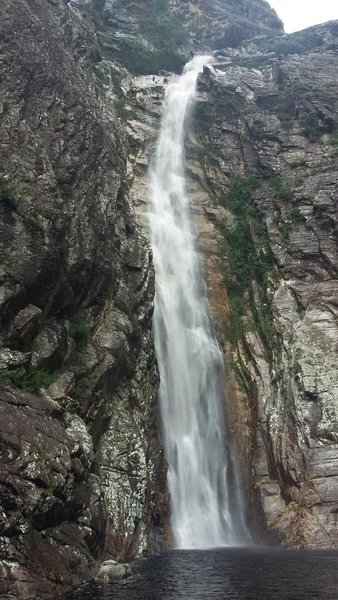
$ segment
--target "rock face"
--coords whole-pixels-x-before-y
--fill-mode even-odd
[[[168,509],[165,482],[165,465],[157,431],[155,402],[158,383],[151,331],[154,285],[151,253],[148,242],[137,222],[128,195],[126,164],[126,138],[115,112],[116,105],[107,98],[94,71],[102,57],[96,47],[92,25],[83,18],[79,6],[59,0],[9,0],[1,4],[1,46],[2,66],[0,114],[1,308],[0,372],[1,394],[0,549],[1,598],[46,598],[94,574],[97,560],[103,555],[131,558],[143,548],[158,549],[163,532],[164,515]]]
[[[207,67],[199,82],[199,99],[194,120],[199,146],[194,146],[204,170],[204,178],[216,207],[211,215],[225,239],[222,250],[231,314],[227,337],[232,343],[233,368],[251,409],[252,446],[254,471],[251,485],[257,490],[269,528],[274,529],[287,546],[337,548],[338,534],[336,515],[338,503],[337,472],[338,427],[337,310],[337,151],[338,110],[336,74],[338,59],[337,22],[292,35],[254,41],[236,50],[221,51],[215,69]]]
[[[94,574],[101,559],[129,560],[142,551],[159,550],[168,536],[169,501],[165,485],[166,467],[157,430],[156,399],[158,380],[151,330],[154,278],[143,208],[148,194],[146,172],[156,137],[165,86],[180,69],[190,51],[214,52],[213,64],[200,76],[198,101],[189,126],[187,161],[198,229],[215,323],[228,366],[231,424],[240,441],[241,457],[256,519],[291,547],[337,547],[337,253],[336,247],[337,129],[337,22],[284,37],[280,20],[264,0],[222,1],[122,2],[110,0],[1,0],[1,68],[0,97],[0,321],[0,503],[0,590],[2,598],[48,598]]]
[[[230,409],[233,430],[238,438],[243,471],[251,498],[253,518],[259,534],[270,529],[286,546],[334,548],[337,544],[336,512],[338,499],[336,491],[337,407],[336,235],[337,135],[337,113],[335,72],[337,67],[337,24],[333,23],[288,36],[278,33],[278,21],[269,13],[270,34],[239,45],[205,27],[207,3],[175,3],[186,22],[203,14],[199,36],[200,48],[207,41],[215,48],[212,64],[200,78],[198,102],[191,119],[187,144],[187,162],[199,236],[198,240],[206,269],[209,295],[219,339],[224,351],[228,370]],[[138,77],[132,81],[127,95],[134,112],[129,124],[131,170],[133,174],[132,196],[142,211],[148,192],[145,174],[157,130],[160,104],[167,78]],[[226,3],[215,3],[214,10],[208,13],[222,27],[231,14]],[[329,467],[318,469],[319,455]],[[253,34],[247,27],[244,38]],[[251,3],[247,10],[259,9]]]

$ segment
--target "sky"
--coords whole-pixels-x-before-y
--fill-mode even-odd
[[[338,0],[268,0],[269,4],[274,8],[284,24],[285,32],[290,33],[317,24],[325,22],[329,20],[338,19]]]

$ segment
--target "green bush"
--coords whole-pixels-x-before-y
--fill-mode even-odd
[[[317,219],[317,223],[323,228],[326,229],[330,229],[330,228],[335,226],[335,221],[326,213],[320,212],[320,213],[316,215]]]
[[[315,112],[307,112],[300,115],[299,121],[302,127],[302,133],[311,141],[316,141],[320,139],[323,132],[319,124],[318,117]]]
[[[56,381],[57,373],[50,373],[46,371],[39,370],[34,373],[28,373],[27,369],[23,365],[18,367],[5,369],[0,369],[0,385],[9,385],[17,387],[21,389],[33,392],[38,392],[42,387],[47,387]]]
[[[269,182],[274,189],[274,198],[284,201],[291,201],[293,198],[293,192],[291,187],[289,183],[278,176],[278,177],[271,178]]]
[[[0,202],[11,210],[13,211],[17,211],[19,207],[20,200],[26,196],[32,197],[34,195],[36,187],[36,182],[29,179],[23,180],[19,180],[12,176],[8,176],[0,175]]]
[[[338,131],[334,131],[334,132],[328,134],[327,136],[327,140],[328,144],[334,147],[334,148],[338,148]]]
[[[70,332],[73,337],[78,340],[87,338],[90,332],[91,326],[88,317],[88,312],[84,309],[80,309],[69,318],[70,326]]]
[[[271,347],[273,340],[273,321],[272,306],[268,293],[269,277],[273,267],[273,257],[265,225],[262,221],[252,198],[252,193],[260,187],[262,183],[258,178],[234,179],[227,194],[220,200],[236,217],[236,223],[232,229],[223,231],[225,238],[225,249],[228,259],[228,266],[226,271],[227,287],[231,312],[231,326],[229,330],[229,339],[233,345],[237,342],[249,328],[248,322],[242,319],[247,313],[248,300],[251,296],[251,306],[255,306],[252,295],[252,280],[254,279],[260,284],[261,308],[260,312],[254,315],[256,326]]]

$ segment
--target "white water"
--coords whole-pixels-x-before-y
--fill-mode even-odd
[[[151,236],[156,276],[156,291],[154,320],[155,344],[161,379],[160,392],[160,405],[164,448],[169,465],[168,482],[171,497],[172,527],[176,548],[205,548],[237,543],[244,530],[242,500],[232,459],[226,441],[223,410],[224,400],[224,378],[222,357],[215,338],[210,319],[194,237],[194,228],[190,214],[190,202],[186,189],[184,166],[184,127],[187,110],[194,95],[197,76],[209,57],[196,57],[186,65],[183,75],[167,89],[163,117],[151,174],[152,202],[150,214]],[[232,491],[228,492],[231,480]]]

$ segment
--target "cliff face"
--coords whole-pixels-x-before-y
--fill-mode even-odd
[[[223,348],[228,372],[228,388],[232,426],[238,439],[243,472],[251,499],[253,526],[265,536],[268,529],[288,547],[337,547],[337,325],[336,314],[337,292],[336,199],[337,173],[337,95],[335,76],[337,65],[337,24],[333,23],[288,36],[278,33],[257,38],[234,48],[225,47],[219,38],[211,65],[200,78],[197,102],[189,126],[187,145],[187,164],[201,251],[206,271],[209,296],[220,343]],[[133,175],[132,197],[142,212],[148,193],[145,174],[156,133],[163,91],[169,77],[135,77],[127,95],[134,112],[129,122],[130,150],[129,156]],[[179,9],[187,15],[187,6],[181,2]],[[201,8],[194,4],[195,16]]]
[[[101,553],[131,558],[141,547],[158,548],[157,530],[161,533],[165,470],[156,427],[156,396],[158,377],[154,358],[151,328],[154,280],[149,244],[137,223],[129,198],[126,180],[126,141],[112,102],[108,103],[93,73],[99,55],[92,31],[75,8],[62,1],[11,0],[1,4],[1,101],[0,105],[1,319],[0,377],[1,381],[1,468],[0,473],[1,597],[44,597],[90,576]]]
[[[337,129],[337,23],[284,37],[281,23],[264,0],[197,2],[151,0],[137,3],[108,0],[2,0],[1,4],[0,169],[1,254],[0,421],[0,592],[6,598],[44,598],[89,577],[102,556],[131,558],[143,549],[158,550],[166,536],[169,511],[165,482],[165,464],[157,430],[156,397],[158,382],[151,331],[154,279],[143,208],[148,196],[146,171],[157,134],[164,88],[192,51],[214,52],[213,65],[200,77],[198,101],[189,125],[187,159],[199,237],[218,336],[228,364],[231,424],[240,441],[242,464],[256,515],[288,545],[327,547],[337,546],[337,264],[336,243]],[[143,227],[135,217],[136,206]]]
[[[195,147],[215,209],[211,214],[225,242],[220,247],[230,307],[230,321],[225,336],[231,344],[233,369],[251,410],[251,420],[253,463],[252,486],[257,489],[268,526],[276,531],[286,545],[302,547],[337,547],[338,535],[336,515],[338,506],[337,467],[338,434],[337,307],[337,129],[337,81],[338,22],[315,28],[287,37],[257,40],[234,51],[218,52],[219,64],[206,69],[199,82],[199,101],[196,108],[194,124],[198,143]]]

